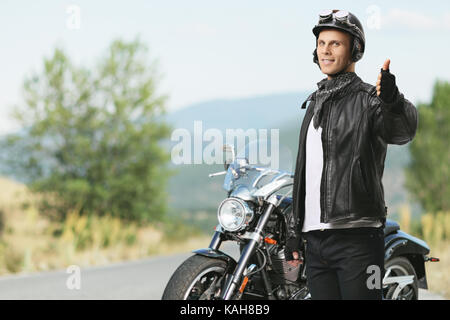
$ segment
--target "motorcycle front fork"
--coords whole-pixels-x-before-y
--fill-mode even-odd
[[[233,274],[228,277],[221,294],[221,299],[225,300],[229,300],[233,295],[240,284],[242,276],[251,257],[252,257],[262,240],[262,232],[264,229],[271,214],[275,207],[274,203],[269,203],[266,209],[263,213],[254,231],[248,235],[249,240],[247,245],[244,248],[242,252]],[[216,250],[219,248],[222,241],[220,232],[216,231],[210,244],[209,248]],[[266,287],[269,299],[273,299],[271,287],[264,269],[262,271],[262,275],[264,283]],[[258,262],[261,267],[262,261],[261,256],[257,255]]]

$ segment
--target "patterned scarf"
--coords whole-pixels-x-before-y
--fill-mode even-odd
[[[317,130],[321,122],[322,112],[322,107],[323,103],[329,99],[333,94],[343,89],[352,82],[355,77],[356,77],[356,73],[352,72],[346,72],[339,75],[329,80],[326,78],[317,83],[318,89],[316,93],[314,108],[314,120],[313,124],[315,129]]]

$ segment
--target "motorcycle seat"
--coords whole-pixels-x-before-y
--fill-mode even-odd
[[[385,236],[396,232],[396,231],[400,230],[400,227],[398,223],[392,220],[387,219],[385,224],[384,233]]]

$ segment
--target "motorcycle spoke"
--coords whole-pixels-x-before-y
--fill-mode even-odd
[[[215,275],[212,281],[212,282],[199,298],[199,300],[209,300],[211,299],[211,295],[214,294],[215,290],[217,287],[216,283],[219,278],[219,276],[217,275]]]
[[[206,274],[197,281],[193,286],[188,296],[187,295],[187,300],[210,300],[214,295],[216,290],[220,285],[222,276],[219,274],[213,273],[215,274]]]
[[[399,295],[399,298],[400,296],[402,300],[412,300],[414,296],[414,292],[412,288],[410,286],[406,286]],[[404,292],[405,291],[407,292]]]

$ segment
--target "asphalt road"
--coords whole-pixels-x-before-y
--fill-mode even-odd
[[[154,257],[137,261],[120,263],[101,267],[92,267],[79,269],[79,278],[76,278],[77,272],[72,271],[68,274],[66,270],[48,272],[0,277],[0,299],[61,299],[65,300],[78,299],[99,299],[103,300],[118,299],[131,299],[135,300],[146,299],[152,299],[159,300],[170,277],[177,267],[193,253]],[[421,288],[419,295],[421,300],[444,299]],[[229,247],[222,249],[235,258],[237,253],[236,247]]]

